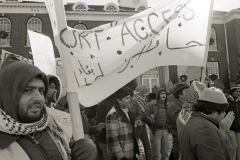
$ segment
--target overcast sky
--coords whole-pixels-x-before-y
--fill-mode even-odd
[[[240,8],[240,0],[214,0],[214,8],[213,8],[214,10],[225,11],[229,11],[233,9]],[[148,0],[148,1],[149,4],[153,4],[158,2],[162,0]]]
[[[213,8],[214,10],[225,11],[229,11],[233,9],[240,8],[240,0],[214,0],[214,8]],[[101,5],[104,4],[108,3],[112,1],[113,2],[117,2],[117,0],[83,0],[81,1],[85,1],[91,4]],[[158,2],[164,1],[162,0],[148,0],[148,3],[150,6]],[[82,0],[65,0],[63,1],[72,2],[78,2]],[[45,0],[25,0],[28,1],[39,1],[43,2]]]

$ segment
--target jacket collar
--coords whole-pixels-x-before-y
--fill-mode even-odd
[[[0,149],[2,149],[2,150],[6,148],[22,136],[18,135],[12,135],[7,133],[1,132],[0,133],[0,138],[1,136],[0,141]]]
[[[206,119],[211,122],[215,125],[218,127],[216,128],[220,128],[220,127],[219,123],[215,120],[203,114],[193,111],[192,116],[198,117],[202,117],[202,118]]]
[[[128,118],[124,112],[122,110],[118,104],[115,104],[114,107],[119,116],[119,117],[123,117],[121,119],[122,122],[125,122],[133,125],[134,127],[134,121],[135,123],[134,116],[130,111],[128,113],[129,119]],[[130,119],[130,121],[128,120]]]

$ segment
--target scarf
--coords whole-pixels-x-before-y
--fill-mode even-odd
[[[10,134],[15,135],[26,135],[31,134],[38,131],[42,131],[45,129],[52,134],[54,139],[56,142],[57,146],[61,149],[60,152],[64,160],[72,159],[71,158],[71,151],[69,147],[68,140],[64,132],[51,115],[48,114],[46,108],[44,114],[42,118],[38,121],[33,123],[22,123],[18,122],[12,118],[8,115],[0,108],[0,131]]]

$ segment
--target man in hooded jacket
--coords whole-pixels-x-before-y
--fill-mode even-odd
[[[0,96],[0,159],[7,160],[11,159],[12,160],[22,159],[26,160],[30,159],[47,160],[65,160],[72,159],[83,160],[88,159],[95,160],[97,157],[97,153],[95,145],[91,141],[84,139],[79,140],[75,142],[71,150],[69,147],[69,140],[59,125],[57,124],[52,115],[49,114],[44,104],[48,88],[48,83],[46,75],[34,66],[23,62],[12,56],[8,56],[3,63],[0,72],[0,89],[2,92]]]

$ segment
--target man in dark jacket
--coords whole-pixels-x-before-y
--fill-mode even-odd
[[[91,159],[95,160],[97,157],[97,153],[95,145],[91,141],[83,139],[76,141],[71,150],[69,147],[69,140],[61,128],[56,122],[50,113],[49,115],[45,105],[45,100],[48,88],[48,81],[46,75],[34,66],[23,62],[12,56],[8,56],[3,63],[0,72],[0,89],[2,93],[0,96],[0,147],[0,155],[1,159],[10,159],[14,160],[21,159],[28,160],[26,159],[51,160],[67,160],[71,158],[80,160]]]
[[[229,105],[228,112],[231,111],[233,111],[235,116],[235,118],[230,129],[235,132],[236,137],[237,151],[237,160],[240,160],[240,87],[238,86],[234,86],[236,87],[232,87],[229,92],[228,101]]]
[[[152,155],[152,160],[168,160],[169,158],[170,143],[169,138],[169,131],[167,125],[167,117],[166,119],[167,113],[166,114],[167,106],[167,102],[166,95],[167,93],[165,89],[161,88],[157,90],[157,97],[155,101],[153,101],[149,104],[150,108],[150,113],[146,114],[149,115],[147,119],[149,119],[153,127],[151,127],[151,129],[153,133],[153,138]]]
[[[182,109],[182,106],[185,101],[185,95],[184,97],[185,90],[189,88],[190,87],[186,84],[177,84],[174,89],[173,94],[175,98],[174,102],[171,103],[167,110],[167,124],[173,137],[173,151],[174,159],[177,160],[179,159],[179,150],[178,133],[176,124],[177,118],[179,114]]]
[[[225,117],[227,108],[228,108],[228,103],[224,95],[221,90],[220,90],[213,87],[204,89],[197,102],[197,103],[193,105],[193,112],[191,115],[191,117],[184,127],[182,131],[180,132],[179,137],[180,149],[181,159],[186,160],[229,160],[229,156],[227,152],[227,143],[226,134],[220,130],[219,122]]]

